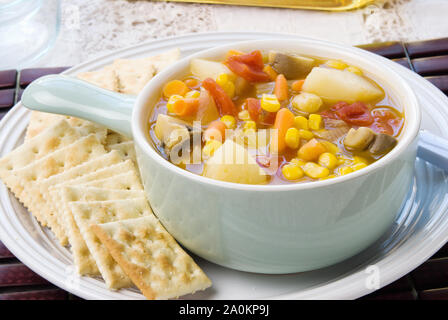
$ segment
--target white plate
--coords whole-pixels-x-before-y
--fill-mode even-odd
[[[369,286],[369,277],[378,271],[380,288],[406,274],[422,263],[438,250],[448,239],[448,174],[422,161],[417,160],[414,186],[402,211],[388,233],[369,248],[356,256],[334,266],[314,271],[285,275],[264,275],[235,271],[212,264],[198,258],[198,263],[210,277],[215,285],[210,289],[183,298],[189,299],[348,299],[357,298],[374,291],[375,287]],[[116,292],[108,290],[102,280],[75,276],[69,250],[60,246],[46,229],[42,228],[8,191],[2,183],[0,189],[0,236],[5,245],[26,265],[52,283],[80,297],[88,299],[143,299],[142,295],[136,290],[121,290]],[[301,40],[298,36],[279,34],[253,33],[210,33],[181,36],[147,43],[121,50],[76,66],[64,73],[73,75],[81,71],[94,70],[112,62],[115,58],[133,58],[155,54],[177,47],[181,48],[183,56],[188,55],[203,49],[238,41],[268,38],[286,38]],[[414,89],[423,107],[423,128],[448,139],[448,98],[434,86],[416,74],[397,64],[396,70],[406,78]],[[4,155],[22,143],[30,112],[18,103],[0,123],[0,155]],[[377,268],[367,269],[371,264]]]

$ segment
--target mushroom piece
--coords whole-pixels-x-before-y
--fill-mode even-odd
[[[155,126],[154,131],[158,139],[163,143],[165,148],[170,148],[186,139],[190,139],[190,132],[192,129],[188,123],[167,115],[159,114]]]
[[[360,127],[357,129],[351,128],[348,132],[343,142],[346,148],[352,150],[365,150],[374,139],[375,138],[375,134],[370,128],[366,127]]]
[[[186,122],[164,114],[159,114],[155,126],[154,131],[158,139],[162,142],[162,146],[166,154],[170,159],[170,161],[176,164],[183,162],[185,163],[187,159],[190,159],[191,144],[194,132],[192,126]]]
[[[383,154],[387,152],[394,147],[397,143],[397,139],[387,134],[382,133],[378,133],[380,134],[377,134],[374,140],[371,144],[368,151],[374,155],[378,155]]]
[[[347,134],[350,128],[345,121],[339,120],[338,119],[324,118],[325,126],[325,128],[329,128],[329,130],[325,129],[314,131],[313,132],[314,135],[319,138],[327,140],[332,142],[336,142],[342,137]]]
[[[297,55],[287,54],[271,51],[269,53],[269,63],[272,67],[277,73],[282,74],[288,79],[299,79],[305,77],[311,70],[314,66],[315,62],[314,59],[301,56]]]
[[[318,138],[327,140],[332,142],[336,142],[349,131],[348,126],[340,126],[342,127],[337,127],[333,129],[329,130],[324,129],[322,130],[313,131],[314,136]]]

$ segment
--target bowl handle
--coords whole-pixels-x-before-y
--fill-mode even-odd
[[[31,83],[24,91],[22,97],[22,104],[29,109],[45,112],[72,116],[88,120],[103,125],[128,137],[132,138],[131,121],[133,107],[136,97],[122,94],[103,89],[81,80],[66,76],[60,75],[48,75],[40,78]]]
[[[419,136],[419,143],[417,152],[417,156],[422,159],[429,162],[438,167],[448,172],[448,140],[435,135],[427,131],[421,130]]]

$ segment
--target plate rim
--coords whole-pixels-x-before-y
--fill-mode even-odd
[[[228,40],[233,42],[266,38],[271,37],[277,37],[302,39],[308,37],[286,33],[248,32],[207,32],[205,33],[192,33],[147,41],[139,44],[118,49],[108,53],[100,55],[65,70],[62,74],[71,75],[88,66],[95,66],[107,64],[113,59],[125,57],[148,49],[153,45],[160,45],[166,42],[172,47],[178,47],[182,50],[182,44],[192,40],[198,42],[207,37],[213,37],[221,41]],[[39,269],[31,257],[37,254],[42,258],[47,257],[40,252],[34,252],[30,254],[14,242],[14,236],[6,237],[8,230],[0,222],[0,239],[12,253],[29,268],[50,282],[63,289],[85,299],[144,298],[141,294],[132,292],[130,296],[118,291],[112,291],[108,294],[99,296],[95,292],[85,291],[89,288],[80,289],[68,286],[63,277],[51,264],[47,264],[46,268]],[[360,284],[366,276],[362,269],[336,280],[330,280],[315,287],[311,287],[297,292],[288,293],[266,298],[264,299],[354,299],[368,294],[378,289],[368,289]],[[448,241],[448,226],[443,229],[440,225],[438,228],[439,234],[419,243],[417,253],[413,255],[412,263],[408,263],[399,269],[393,263],[386,264],[381,280],[381,288],[409,273],[429,258]],[[448,98],[435,86],[422,78],[414,72],[402,66],[397,64],[396,69],[400,74],[407,73],[408,81],[413,88],[416,81],[421,88],[426,90],[438,100],[444,100],[448,106]],[[0,122],[0,133],[9,119],[18,116],[24,117],[28,111],[19,101]],[[11,203],[0,203],[0,215],[6,216],[5,207],[15,213]],[[5,185],[0,183],[0,196],[8,196],[9,193]],[[96,279],[89,279],[82,277],[93,290]],[[386,262],[391,259],[391,254],[382,258],[379,262]],[[62,264],[52,254],[51,256],[56,264]],[[26,231],[21,237],[31,238],[33,240]],[[333,294],[338,291],[337,295]]]

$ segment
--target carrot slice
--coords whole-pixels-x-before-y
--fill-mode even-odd
[[[288,99],[288,86],[286,78],[281,74],[279,74],[276,78],[275,82],[274,93],[279,101],[283,101]]]
[[[304,83],[306,81],[304,80],[296,80],[298,81],[294,81],[291,86],[294,91],[301,91]]]
[[[207,128],[204,132],[204,138],[205,140],[209,140],[213,139],[214,140],[218,140],[222,142],[225,136],[226,125],[221,121],[220,120],[216,120],[216,121],[211,122]]]
[[[172,108],[174,113],[179,116],[190,116],[194,115],[198,111],[199,103],[199,99],[196,99],[191,98],[187,99],[181,99],[174,102]]]
[[[271,153],[276,154],[282,152],[286,147],[285,139],[286,131],[294,125],[294,114],[290,110],[286,108],[282,108],[277,112],[273,128],[277,130],[276,133],[271,133],[270,150]]]
[[[189,78],[184,81],[187,86],[191,89],[196,89],[199,87],[199,83],[200,84],[198,80],[193,78]]]
[[[173,95],[177,95],[184,96],[189,90],[189,89],[186,84],[182,81],[178,80],[173,80],[169,82],[164,85],[163,90],[163,95],[168,98]]]
[[[271,80],[274,81],[278,75],[276,71],[269,65],[266,65],[263,69],[264,72],[268,74]]]
[[[315,139],[312,139],[300,148],[298,152],[298,156],[302,159],[308,161],[314,161],[318,159],[321,154],[327,151],[327,150],[324,145],[319,142]]]
[[[202,83],[202,85],[210,94],[213,98],[220,114],[220,116],[227,115],[232,115],[236,116],[237,112],[237,109],[232,100],[226,93],[223,88],[216,83],[216,81],[210,78],[206,78]]]

